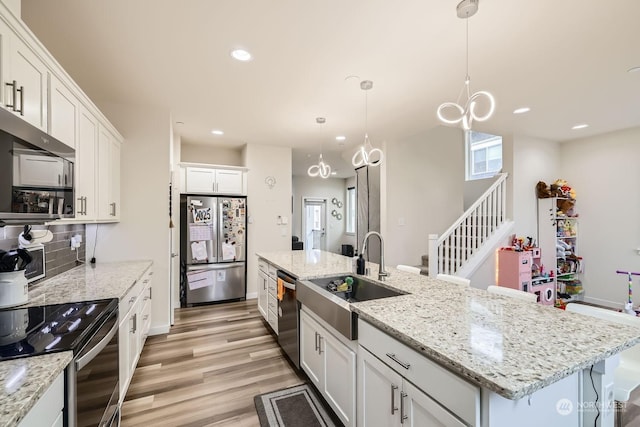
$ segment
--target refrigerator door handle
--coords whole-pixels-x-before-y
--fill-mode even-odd
[[[222,263],[212,264],[190,265],[187,266],[187,271],[191,272],[192,271],[220,270],[225,269],[234,268],[238,268],[244,266],[245,262],[238,262],[234,263]]]

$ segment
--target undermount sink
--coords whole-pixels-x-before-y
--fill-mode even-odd
[[[328,288],[331,283],[340,284],[344,282],[347,275],[299,281],[296,287],[297,300],[308,309],[312,311],[347,338],[351,340],[357,339],[357,315],[349,309],[351,303],[402,295],[406,293],[391,289],[364,278],[352,276],[353,280],[350,292],[332,292]]]
[[[350,292],[334,292],[329,289],[329,284],[334,283],[339,284],[344,282],[347,276],[339,276],[310,280],[310,282],[325,289],[334,295],[348,302],[357,302],[383,298],[402,295],[403,293],[393,290],[366,279],[350,276],[354,279]]]

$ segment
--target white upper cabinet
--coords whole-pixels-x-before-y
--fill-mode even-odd
[[[186,167],[185,177],[186,183],[185,188],[187,193],[199,193],[233,195],[242,195],[246,194],[244,187],[244,171],[240,169],[227,169],[199,167]]]
[[[50,92],[49,115],[49,132],[53,137],[74,148],[78,149],[77,139],[78,131],[79,107],[79,102],[76,96],[71,93],[62,83],[58,78],[52,75],[50,81]]]
[[[6,59],[9,65],[7,75],[3,83],[5,94],[5,107],[33,125],[47,132],[47,106],[48,70],[45,64],[37,56],[26,43],[16,36],[9,38],[9,54]]]
[[[76,184],[76,219],[83,220],[92,220],[96,219],[97,200],[96,177],[97,173],[96,162],[98,143],[98,133],[99,123],[93,114],[84,108],[80,108],[78,124],[78,143],[76,149],[76,166],[75,170]]]
[[[99,128],[98,147],[98,220],[102,222],[115,222],[120,220],[120,154],[121,150],[120,145],[120,141],[101,125]]]

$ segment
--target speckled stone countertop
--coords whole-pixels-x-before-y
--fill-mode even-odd
[[[512,400],[519,399],[545,387],[577,371],[590,366],[640,342],[640,328],[620,325],[543,305],[524,302],[507,297],[490,294],[484,290],[464,287],[424,276],[403,272],[387,266],[392,275],[382,284],[411,294],[350,304],[352,309],[361,318],[466,379]],[[285,252],[259,253],[262,258],[302,279],[352,273],[351,258],[324,252],[291,251]],[[377,264],[371,264],[370,279],[377,279]]]
[[[5,427],[15,426],[20,422],[72,359],[72,352],[68,351],[40,356],[21,358],[0,363],[0,426]]]
[[[34,306],[103,299],[110,298],[123,298],[152,263],[150,260],[89,264],[77,267],[33,286],[29,291],[29,301],[26,306]]]
[[[35,306],[112,298],[122,299],[153,262],[148,260],[125,262],[102,263],[80,266],[33,286],[29,291],[29,302],[19,307]],[[72,359],[72,352],[63,352],[48,355],[22,358],[0,362],[0,381],[5,385],[0,392],[0,426],[12,426],[17,424],[33,406],[60,373]],[[24,369],[23,379],[19,381],[11,378]],[[7,382],[16,383],[11,389],[7,388]]]

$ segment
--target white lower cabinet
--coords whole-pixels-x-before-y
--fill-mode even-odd
[[[261,314],[268,323],[277,336],[278,332],[278,311],[277,288],[277,267],[267,262],[267,261],[259,257],[258,262],[258,281],[257,285],[258,291],[258,307]]]
[[[268,321],[268,287],[267,289],[268,278],[267,273],[260,269],[259,268],[258,275],[257,287],[258,293],[258,307],[259,311],[264,319]]]
[[[153,273],[150,267],[136,283],[119,304],[119,374],[120,402],[123,402],[136,367],[150,327],[151,302],[152,288],[151,278]]]
[[[63,413],[65,393],[64,392],[64,370],[58,376],[18,425],[18,427],[41,427],[45,426],[58,427],[63,427]]]
[[[358,426],[383,426],[388,427],[404,425],[413,427],[434,426],[464,426],[466,425],[432,399],[426,394],[365,349],[361,347],[358,353],[359,379],[358,408]]]
[[[480,412],[481,396],[480,387],[465,380],[425,357],[414,350],[378,329],[359,319],[358,324],[359,345],[358,354],[359,375],[358,398],[358,426],[438,426],[480,426]],[[378,420],[386,420],[379,424]]]
[[[302,368],[336,414],[346,427],[355,426],[356,404],[356,344],[353,340],[348,344],[346,338],[342,339],[338,333],[331,332],[328,325],[323,326],[323,321],[308,311],[303,307],[300,312],[300,363]]]

